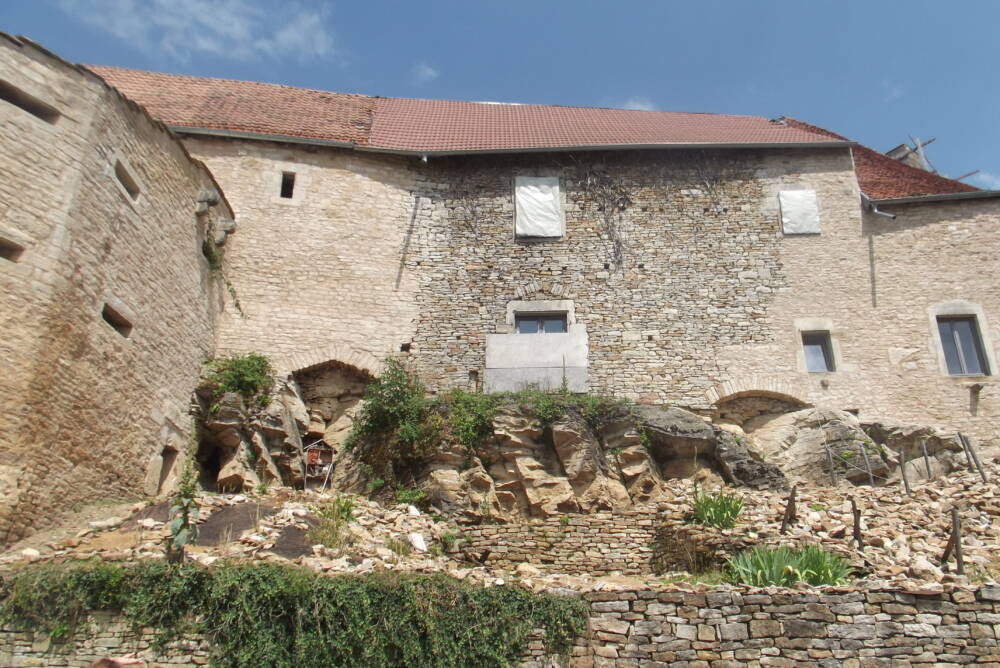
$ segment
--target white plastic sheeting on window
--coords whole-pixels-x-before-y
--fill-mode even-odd
[[[788,190],[779,193],[779,198],[783,230],[784,234],[816,234],[821,232],[818,204],[815,190]]]
[[[515,180],[515,229],[517,237],[561,237],[564,233],[564,229],[558,177],[536,177],[518,176]]]

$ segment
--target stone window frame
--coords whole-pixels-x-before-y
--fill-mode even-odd
[[[843,368],[843,357],[839,340],[835,333],[832,318],[810,317],[808,318],[799,318],[794,320],[796,351],[796,366],[798,371],[813,376],[824,376],[839,373]],[[829,338],[829,349],[833,369],[829,371],[809,371],[806,362],[802,334],[815,332],[826,332]]]
[[[575,305],[573,300],[512,300],[507,303],[505,317],[506,333],[516,333],[515,323],[517,315],[540,314],[565,314],[566,322],[566,331],[569,332],[572,326],[576,324],[575,311]]]
[[[930,331],[929,348],[937,358],[939,371],[942,376],[959,380],[992,377],[997,371],[993,341],[997,338],[991,329],[983,306],[967,300],[957,299],[937,303],[929,306],[927,312]],[[968,317],[973,319],[976,325],[980,346],[984,356],[986,374],[964,375],[950,374],[947,363],[938,325],[938,317]]]
[[[565,179],[562,174],[549,172],[524,171],[526,172],[515,172],[511,178],[512,207],[511,230],[513,239],[516,243],[527,244],[536,244],[561,241],[566,239],[567,235],[566,215],[567,195],[564,186]],[[517,232],[517,177],[544,178],[556,178],[559,183],[559,193],[560,215],[562,227],[562,234],[557,237],[519,236]]]
[[[130,206],[136,211],[145,200],[146,186],[129,160],[119,151],[115,151],[110,157],[110,161],[108,165],[108,175],[121,195]],[[118,171],[119,165],[136,187],[138,192],[134,197],[127,189],[119,177]]]
[[[274,203],[285,206],[298,206],[302,204],[304,198],[303,193],[309,181],[308,172],[301,163],[281,163],[273,164],[273,172],[267,176],[267,186],[272,194],[270,200]],[[282,185],[285,173],[290,173],[294,175],[294,185],[292,191],[292,197],[281,197]]]

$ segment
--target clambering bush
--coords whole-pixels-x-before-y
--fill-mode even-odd
[[[756,586],[789,586],[802,582],[815,586],[841,584],[849,579],[852,569],[848,561],[839,555],[825,551],[813,544],[796,550],[784,547],[774,548],[756,547],[737,554],[729,559],[726,566],[727,580],[732,583]]]
[[[743,501],[741,497],[720,492],[712,495],[703,493],[696,489],[691,504],[693,509],[685,516],[688,522],[719,528],[731,528],[735,525],[735,521],[742,509]]]
[[[219,397],[228,392],[239,393],[247,402],[257,397],[268,397],[273,384],[273,369],[268,358],[256,353],[247,353],[242,355],[234,355],[211,360],[206,363],[203,382],[212,389],[213,397]]]
[[[15,628],[37,629],[65,638],[90,611],[120,611],[135,629],[146,627],[157,629],[157,647],[187,631],[205,634],[210,646],[212,666],[251,668],[334,666],[386,668],[393,666],[505,666],[513,664],[523,652],[531,630],[544,628],[547,651],[566,654],[572,642],[585,628],[586,608],[579,599],[534,593],[516,586],[479,587],[441,575],[387,573],[365,576],[323,577],[301,568],[272,564],[228,563],[207,568],[196,565],[170,565],[161,560],[140,562],[132,566],[103,563],[29,565],[3,577],[0,583],[0,622]]]

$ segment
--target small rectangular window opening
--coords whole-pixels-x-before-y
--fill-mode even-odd
[[[280,196],[283,198],[291,198],[293,197],[295,182],[295,172],[282,172]]]
[[[117,179],[133,201],[138,199],[140,192],[140,188],[124,164],[121,160],[116,160],[114,171]]]
[[[24,247],[8,239],[0,237],[0,258],[15,263],[19,261],[21,256],[24,251]]]
[[[515,329],[518,334],[530,334],[565,333],[567,330],[567,319],[565,313],[551,313],[549,314],[519,314],[515,316]]]
[[[117,333],[125,338],[129,338],[132,332],[133,326],[128,320],[109,305],[105,304],[102,312],[102,316],[105,321],[114,328]]]
[[[962,376],[970,376],[989,375],[988,369],[977,322],[975,316],[959,316],[957,317],[941,317],[937,319],[940,337],[949,375]]]
[[[0,80],[0,99],[5,101],[17,107],[48,123],[54,124],[61,115],[57,110],[5,81]]]
[[[806,365],[808,372],[830,372],[835,371],[830,335],[828,331],[801,332]]]

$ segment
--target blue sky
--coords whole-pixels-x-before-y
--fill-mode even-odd
[[[205,76],[228,77],[375,95],[659,109],[794,117],[834,130],[883,152],[911,137],[938,138],[927,150],[932,163],[943,174],[954,177],[977,168],[983,172],[967,182],[1000,190],[1000,38],[1000,2],[984,0],[966,2],[815,0],[696,1],[444,0],[357,1],[277,0],[1,0],[0,30],[27,36],[69,60]]]

